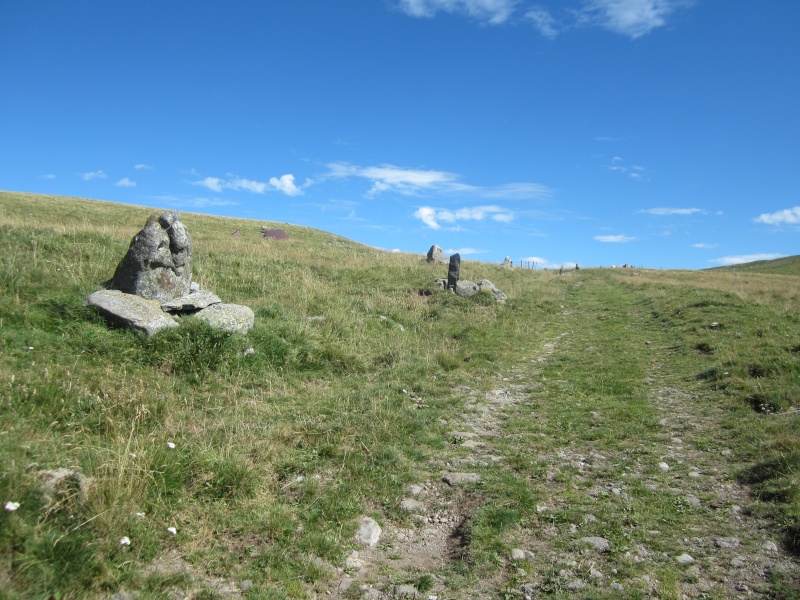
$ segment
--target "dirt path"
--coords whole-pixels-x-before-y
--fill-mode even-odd
[[[798,576],[797,559],[782,550],[774,526],[746,510],[753,502],[748,489],[735,481],[732,454],[725,437],[723,407],[707,397],[701,386],[674,370],[669,343],[644,341],[644,331],[627,355],[640,362],[644,375],[636,384],[645,427],[620,432],[610,404],[568,395],[576,389],[560,366],[596,351],[598,378],[602,377],[604,355],[614,351],[587,329],[558,335],[496,381],[496,388],[484,393],[462,388],[465,399],[464,421],[450,424],[455,456],[435,466],[442,475],[410,487],[401,505],[412,515],[407,524],[385,524],[379,545],[354,552],[329,594],[334,597],[363,598],[416,597],[420,598],[569,597],[750,598],[783,597],[776,581]],[[507,536],[507,553],[498,559],[502,565],[482,580],[458,577],[457,563],[469,559],[470,543],[467,526],[472,515],[489,500],[482,480],[494,469],[519,477],[512,467],[522,455],[533,466],[526,482],[540,497],[535,516]],[[604,431],[614,432],[614,442],[604,439]],[[567,397],[572,409],[564,411]]]

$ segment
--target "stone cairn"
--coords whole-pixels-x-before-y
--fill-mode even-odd
[[[206,322],[211,326],[230,332],[245,333],[253,327],[254,313],[248,306],[222,303],[219,297],[192,281],[192,243],[191,238],[177,211],[167,211],[150,217],[141,231],[135,235],[125,256],[117,267],[112,278],[104,284],[104,288],[89,295],[85,305],[93,307],[111,323],[141,331],[150,336],[163,329],[179,327],[177,317],[191,315]]]
[[[507,299],[507,295],[497,288],[491,281],[484,279],[476,283],[460,278],[461,259],[460,254],[456,253],[450,257],[447,279],[437,279],[435,282],[436,286],[442,289],[451,290],[457,295],[463,298],[469,298],[483,291],[491,293],[495,301],[503,305]]]

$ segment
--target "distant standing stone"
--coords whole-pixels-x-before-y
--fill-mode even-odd
[[[509,256],[506,256],[501,265],[502,266],[506,268],[513,268],[514,265],[513,262]]]
[[[357,542],[370,547],[375,546],[378,542],[382,533],[382,529],[375,520],[369,517],[361,517],[360,526],[355,538]]]
[[[437,245],[432,245],[427,254],[427,262],[441,263],[445,262],[445,257],[442,248]]]
[[[163,302],[189,294],[192,275],[192,241],[185,226],[181,221],[177,211],[167,211],[160,214],[153,214],[147,221],[144,227],[132,240],[127,253],[117,267],[113,277],[106,284],[107,288]]]
[[[459,252],[450,257],[448,274],[447,289],[455,289],[457,283],[460,277],[460,268],[461,258]]]

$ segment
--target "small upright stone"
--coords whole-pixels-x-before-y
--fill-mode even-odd
[[[460,268],[461,258],[458,252],[450,257],[448,274],[447,289],[455,289],[460,276]]]
[[[437,245],[432,245],[427,254],[427,262],[431,263],[445,263],[445,257],[442,248]]]
[[[509,268],[513,268],[514,265],[513,262],[509,256],[506,256],[502,263],[501,264],[502,267]]]
[[[127,253],[117,267],[113,276],[106,284],[107,288],[164,302],[189,294],[192,275],[192,241],[185,226],[181,221],[177,211],[167,211],[160,214],[153,214],[147,221],[144,227],[132,240]]]

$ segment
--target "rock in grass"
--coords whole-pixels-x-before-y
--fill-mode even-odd
[[[453,486],[471,483],[477,483],[481,481],[481,476],[476,473],[449,473],[443,476],[443,481],[452,486]]]
[[[43,498],[45,505],[48,510],[59,503],[66,499],[76,499],[83,503],[87,500],[89,488],[93,485],[95,480],[80,473],[66,468],[59,468],[54,470],[44,470],[37,473],[43,484]]]
[[[224,304],[220,303],[211,305],[198,312],[194,313],[195,317],[202,320],[215,328],[234,333],[246,333],[252,328],[254,321],[254,312],[248,307],[243,305],[231,304]]]
[[[507,295],[498,288],[489,280],[484,279],[480,281],[477,284],[481,292],[482,291],[487,291],[491,293],[494,300],[501,304],[506,303],[504,302],[508,299]]]
[[[188,294],[168,301],[161,304],[162,310],[171,313],[175,313],[192,312],[204,309],[211,305],[221,303],[221,299],[213,293],[207,290],[192,291]]]
[[[410,499],[403,499],[400,503],[400,508],[405,511],[412,514],[420,515],[425,514],[427,510],[424,504],[418,500]]]
[[[365,516],[361,518],[359,529],[356,534],[355,539],[358,543],[371,547],[375,546],[378,542],[382,533],[382,529],[374,519]]]
[[[164,329],[177,327],[179,325],[170,316],[163,312],[158,301],[145,299],[140,296],[126,293],[116,290],[100,290],[89,295],[85,305],[95,307],[101,315],[113,324],[141,331],[150,336]]]
[[[125,256],[117,267],[113,276],[106,284],[107,288],[163,302],[189,294],[192,275],[192,241],[185,226],[181,221],[177,211],[167,211],[160,214],[153,214],[139,233],[135,235]]]
[[[594,537],[584,537],[580,539],[581,542],[589,545],[602,552],[608,551],[610,547],[610,543],[607,539],[600,537],[592,536]]]
[[[480,289],[478,285],[473,282],[466,280],[458,280],[455,284],[455,293],[459,296],[463,298],[469,298],[479,293]]]
[[[694,562],[694,558],[688,554],[684,553],[677,557],[677,559],[676,559],[678,563],[683,565],[690,564]]]

